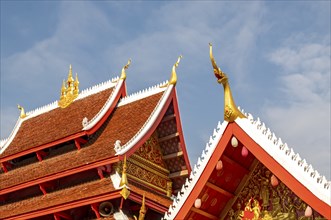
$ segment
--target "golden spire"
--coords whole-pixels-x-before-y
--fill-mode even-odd
[[[172,84],[172,85],[176,85],[177,81],[177,79],[176,68],[177,68],[180,61],[182,57],[182,56],[181,54],[178,58],[177,62],[175,63],[172,69],[172,72],[171,77],[169,81],[169,85]]]
[[[77,98],[79,93],[79,84],[78,75],[76,72],[76,75],[74,83],[74,88],[73,95],[74,93],[74,98]]]
[[[142,200],[142,204],[139,212],[139,220],[144,220],[145,216],[147,209],[146,211],[145,200],[145,194],[144,192]]]
[[[72,76],[72,67],[70,64],[69,69],[68,77],[67,81],[67,85],[65,85],[65,81],[63,81],[61,89],[61,94],[60,99],[58,102],[58,106],[62,107],[60,108],[65,108],[71,104],[78,95],[79,93],[79,83],[77,73],[76,74],[76,79],[74,80]]]
[[[237,117],[244,118],[246,118],[245,117],[240,110],[238,110],[237,106],[236,106],[232,96],[231,90],[229,84],[227,75],[218,67],[214,59],[212,52],[212,45],[213,44],[209,43],[210,49],[210,58],[213,68],[214,74],[218,80],[218,83],[223,85],[224,91],[224,120],[231,122],[235,121]]]
[[[128,185],[127,175],[126,173],[127,167],[126,160],[126,156],[125,154],[123,162],[122,175],[120,183],[120,185],[118,186],[122,187],[121,193],[120,194],[124,197],[122,198],[127,199],[130,193],[131,192],[127,189]]]
[[[21,111],[20,114],[20,118],[22,119],[26,117],[26,115],[23,107],[18,104],[17,106],[20,111]]]
[[[121,74],[120,79],[125,80],[126,78],[126,74],[125,70],[127,70],[131,63],[131,59],[129,59],[127,64],[122,68],[122,70]]]

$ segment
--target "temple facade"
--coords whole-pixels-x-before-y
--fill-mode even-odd
[[[124,66],[119,77],[79,92],[78,75],[74,77],[70,66],[67,80],[63,82],[59,100],[46,106],[27,112],[19,105],[20,115],[11,135],[0,143],[0,219],[136,219],[143,220],[166,219],[170,220],[177,219],[203,220],[212,219],[242,220],[249,219],[331,219],[331,183],[322,176],[296,152],[290,148],[257,118],[237,108],[233,99],[227,75],[216,65],[210,44],[210,57],[215,76],[224,89],[224,120],[219,122],[197,162],[191,169],[183,134],[176,94],[176,69],[181,57],[174,64],[169,82],[162,83],[134,94],[126,94],[126,73],[131,61]]]

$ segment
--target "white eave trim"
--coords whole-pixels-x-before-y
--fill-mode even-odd
[[[293,149],[288,147],[286,143],[282,143],[281,139],[276,137],[276,135],[259,120],[261,119],[254,120],[251,114],[245,114],[249,117],[243,119],[239,118],[234,121],[252,138],[252,139],[272,157],[286,170],[297,180],[302,184],[317,197],[324,202],[330,206],[331,204],[331,182],[326,179],[325,176],[320,175],[317,170],[313,169],[312,165],[308,164],[305,159],[302,159],[299,154],[294,152]]]
[[[195,164],[193,169],[183,185],[181,190],[178,193],[176,197],[174,197],[174,202],[170,205],[169,209],[165,214],[163,219],[167,220],[171,220],[175,219],[178,213],[197,183],[205,169],[219,142],[228,124],[225,120],[222,124],[219,122],[216,129],[215,128],[213,134],[210,138],[209,141],[206,145],[205,149],[203,150],[201,155],[198,159],[197,164]]]
[[[127,99],[122,99],[124,100],[119,103],[119,106],[135,101],[154,94],[161,92],[165,90],[160,100],[149,117],[144,124],[140,129],[125,145],[121,146],[120,145],[120,149],[116,149],[116,155],[122,155],[124,154],[134,146],[135,146],[140,139],[143,138],[155,122],[159,116],[166,103],[169,98],[174,87],[174,85],[170,85],[165,88],[160,88],[160,86],[157,86],[156,88],[146,92],[145,95],[138,93],[137,97],[135,96],[132,97]]]
[[[83,128],[82,130],[89,130],[92,128],[102,119],[109,109],[114,102],[124,83],[124,81],[123,79],[119,79],[119,80],[108,99],[99,112],[90,120],[87,123]]]

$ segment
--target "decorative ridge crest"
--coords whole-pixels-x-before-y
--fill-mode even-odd
[[[280,165],[286,169],[291,171],[290,173],[300,182],[312,192],[319,198],[331,206],[331,181],[327,180],[325,176],[321,175],[317,170],[313,168],[311,164],[310,164],[297,153],[294,152],[293,148],[288,147],[287,143],[283,143],[281,139],[276,136],[274,132],[273,132],[258,118],[255,120],[251,114],[247,113],[246,114],[242,108],[241,112],[248,118],[246,119],[237,119],[236,122],[239,126],[243,128],[247,134],[251,136],[266,152],[278,161]]]
[[[165,214],[163,219],[168,220],[176,219],[175,218],[181,207],[183,206],[186,199],[194,188],[205,168],[216,147],[224,132],[226,127],[227,127],[228,123],[227,121],[223,121],[223,123],[218,122],[216,129],[214,129],[213,133],[210,137],[209,141],[207,143],[205,148],[202,152],[201,156],[198,158],[197,162],[194,166],[193,170],[191,171],[190,175],[186,180],[181,189],[173,200],[173,203]]]
[[[217,79],[218,83],[223,85],[224,91],[224,120],[228,121],[229,122],[233,122],[237,117],[242,118],[246,117],[238,110],[234,101],[228,80],[228,76],[218,67],[212,53],[212,45],[213,44],[209,43],[210,49],[210,58],[213,68],[214,74]]]
[[[165,81],[163,82],[158,84],[142,90],[136,92],[124,97],[119,101],[118,106],[126,105],[127,104],[141,99],[158,93],[166,90],[166,87],[168,83],[169,82]]]
[[[127,63],[122,69],[120,79],[125,80],[126,78],[126,71],[129,67],[131,63],[131,59],[129,59]]]

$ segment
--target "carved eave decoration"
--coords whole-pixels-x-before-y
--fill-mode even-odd
[[[125,80],[126,78],[126,71],[129,67],[131,63],[131,59],[129,59],[127,63],[122,69],[120,79]]]
[[[62,108],[66,108],[67,107],[78,97],[79,93],[79,84],[77,72],[76,75],[75,80],[73,79],[72,72],[72,67],[70,64],[69,70],[67,82],[63,81],[61,89],[61,94],[60,99],[58,102],[58,106]]]
[[[224,91],[224,120],[229,122],[233,122],[237,118],[245,118],[247,117],[243,115],[241,111],[239,111],[233,99],[230,87],[228,80],[228,76],[218,67],[213,56],[212,51],[212,45],[213,44],[209,43],[210,49],[210,58],[213,68],[214,74],[217,79],[218,83],[223,85]]]
[[[17,106],[20,111],[20,118],[22,119],[26,117],[26,115],[25,111],[23,107],[19,105],[17,105]]]
[[[177,77],[176,68],[177,68],[182,57],[182,55],[180,55],[177,60],[175,64],[173,65],[171,75],[169,82],[165,85],[164,86],[160,86],[161,88],[164,87],[171,85],[175,86],[177,82]]]
[[[127,199],[129,197],[130,193],[130,191],[128,189],[127,171],[127,167],[126,156],[125,154],[124,158],[122,170],[122,174],[121,178],[120,185],[119,185],[122,189],[120,193],[124,199]]]

